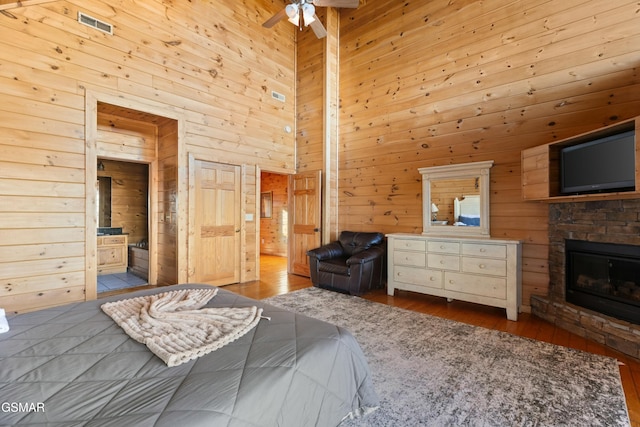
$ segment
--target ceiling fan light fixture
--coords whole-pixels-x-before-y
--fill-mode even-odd
[[[304,21],[304,25],[307,26],[314,22],[316,20],[314,16],[315,16],[315,8],[313,4],[309,3],[304,3],[302,6],[302,12]]]
[[[266,28],[271,28],[279,22],[286,19],[301,30],[305,27],[311,27],[317,38],[321,39],[327,36],[327,32],[321,21],[316,14],[316,7],[353,8],[357,8],[359,4],[360,0],[284,0],[291,2],[261,25]]]
[[[299,6],[296,4],[290,4],[285,7],[285,11],[289,19],[287,20],[293,24],[297,26],[299,25],[300,21]]]

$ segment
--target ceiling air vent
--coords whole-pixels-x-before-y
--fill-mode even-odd
[[[82,12],[78,12],[78,22],[84,25],[91,27],[108,34],[113,35],[113,26],[110,24],[87,15]]]

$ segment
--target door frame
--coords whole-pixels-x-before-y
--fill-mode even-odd
[[[261,246],[261,229],[260,214],[261,206],[260,195],[262,191],[262,183],[261,176],[262,172],[280,175],[287,176],[287,192],[289,195],[289,188],[288,181],[290,176],[295,174],[290,171],[286,171],[273,169],[262,169],[260,166],[256,165],[256,190],[254,212],[254,218],[256,226],[256,237],[255,241],[256,253],[255,263],[256,267],[256,280],[260,280],[261,258],[260,250]],[[287,222],[287,232],[291,233],[291,215],[288,215]],[[288,266],[288,260],[290,256],[290,247],[287,243],[287,253],[286,257]]]
[[[195,271],[195,235],[196,231],[195,216],[196,211],[195,192],[195,161],[208,162],[232,166],[240,168],[240,199],[239,216],[238,220],[240,225],[239,266],[240,270],[239,279],[239,283],[246,282],[246,251],[246,225],[243,219],[246,218],[246,198],[241,196],[244,194],[244,184],[246,181],[246,166],[222,162],[204,157],[192,152],[188,152],[188,212],[187,245],[186,282],[191,281]]]
[[[158,170],[158,159],[147,159],[139,161],[133,161],[130,157],[124,156],[106,156],[102,155],[96,158],[126,163],[144,164],[148,166],[147,181],[148,179],[147,206],[147,226],[148,242],[149,262],[147,284],[152,285],[157,285],[158,267],[158,253],[157,249],[158,243],[158,186],[157,182]],[[129,240],[128,244],[133,244]],[[97,275],[97,266],[96,268],[96,277]]]
[[[100,102],[176,120],[178,127],[177,140],[178,162],[178,194],[187,194],[187,182],[180,172],[186,169],[186,158],[182,154],[185,150],[185,121],[183,113],[161,103],[100,87],[92,87],[88,85],[85,88],[85,228],[85,300],[97,300],[97,229],[98,221],[96,209],[97,155],[97,128],[98,106]],[[157,204],[158,190],[157,185],[158,159],[148,159],[151,178],[149,189],[150,203],[149,210],[149,282],[157,277],[157,250],[159,213]],[[186,251],[180,249],[186,247],[187,215],[177,215],[178,230],[176,246],[178,282],[186,282]],[[124,155],[112,160],[146,162],[142,159],[136,159]],[[187,207],[179,207],[179,211]]]

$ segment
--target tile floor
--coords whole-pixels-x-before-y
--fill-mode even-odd
[[[144,279],[128,272],[126,273],[121,273],[106,275],[100,275],[97,277],[98,283],[97,293],[98,293],[146,285],[148,282]]]

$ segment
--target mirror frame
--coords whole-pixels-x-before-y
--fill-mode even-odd
[[[423,235],[439,235],[446,236],[450,235],[476,237],[490,237],[490,170],[494,162],[488,161],[419,168],[419,172],[422,176]],[[480,223],[478,227],[439,225],[433,225],[431,219],[431,181],[443,179],[463,179],[466,178],[479,178],[480,202]]]

